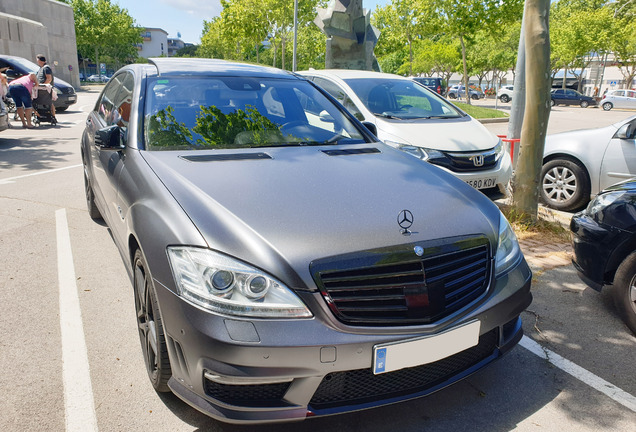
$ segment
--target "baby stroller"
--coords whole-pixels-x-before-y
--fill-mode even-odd
[[[38,126],[43,122],[47,122],[54,126],[57,124],[57,119],[51,114],[51,106],[53,103],[53,99],[54,89],[50,86],[41,85],[37,87],[37,97],[32,100],[33,109],[32,120],[34,125]]]

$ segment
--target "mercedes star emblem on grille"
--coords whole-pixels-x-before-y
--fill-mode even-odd
[[[406,235],[410,235],[412,233],[408,230],[413,224],[414,217],[412,213],[408,210],[402,210],[398,215],[397,221],[399,226],[402,228],[402,234]]]

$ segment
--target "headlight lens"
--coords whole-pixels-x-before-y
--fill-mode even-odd
[[[445,158],[444,154],[439,150],[424,148],[407,144],[395,142],[388,140],[383,141],[389,145],[414,156],[425,161],[430,159]]]
[[[495,159],[498,161],[505,152],[505,148],[503,144],[501,139],[500,138],[497,145],[494,149],[495,155]]]
[[[495,262],[495,274],[499,275],[509,270],[516,263],[521,252],[516,236],[505,216],[500,211],[499,236]]]
[[[306,318],[312,316],[311,312],[295,294],[281,283],[263,272],[228,256],[206,249],[183,246],[167,247],[169,259],[179,295],[198,305],[215,312],[230,315],[270,318]]]
[[[615,192],[610,192],[598,195],[590,202],[586,210],[589,215],[594,216],[602,210],[623,196],[625,192],[623,191],[617,191]]]

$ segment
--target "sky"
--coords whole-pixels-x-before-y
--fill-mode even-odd
[[[184,42],[188,43],[199,44],[204,20],[208,21],[219,15],[221,8],[219,0],[112,0],[112,3],[117,4],[121,7],[128,10],[129,15],[134,19],[137,25],[145,27],[160,28],[168,32],[168,38],[177,38],[179,33]],[[377,5],[385,5],[391,0],[363,0],[363,7],[369,10],[374,10]]]

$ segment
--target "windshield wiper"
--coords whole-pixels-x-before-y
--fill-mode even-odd
[[[403,120],[403,118],[402,117],[398,117],[388,114],[381,113],[383,114],[374,113],[374,115],[385,118],[392,119]]]

